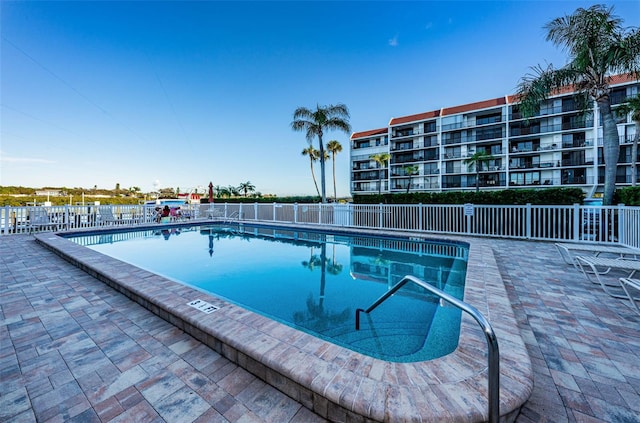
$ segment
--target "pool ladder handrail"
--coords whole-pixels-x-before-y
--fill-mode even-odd
[[[493,329],[488,321],[476,308],[469,304],[456,298],[437,288],[411,275],[406,275],[401,281],[385,293],[370,306],[366,309],[356,309],[356,330],[359,330],[360,323],[359,312],[369,313],[408,282],[411,282],[418,285],[472,316],[481,327],[485,335],[488,347],[488,423],[499,423],[500,412],[499,411],[499,379],[500,375],[499,366],[499,350],[497,338]]]
[[[223,222],[226,223],[230,223],[235,220],[235,221],[239,221],[240,220],[240,216],[238,211],[233,211],[229,216],[225,216],[223,219]]]

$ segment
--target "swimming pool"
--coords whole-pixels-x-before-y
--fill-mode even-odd
[[[355,310],[368,306],[407,275],[415,276],[458,298],[463,299],[468,249],[463,243],[442,242],[343,234],[339,235],[318,231],[294,231],[283,229],[243,225],[237,226],[205,225],[197,226],[163,227],[152,230],[92,234],[69,237],[75,242],[107,255],[209,293],[313,335],[369,356],[395,362],[425,361],[449,354],[457,347],[460,328],[461,311],[454,307],[441,307],[437,297],[414,285],[407,284],[395,295],[362,320],[359,330],[355,330]]]
[[[467,314],[462,316],[458,347],[450,354],[429,361],[400,363],[377,359],[324,340],[214,296],[82,246],[64,237],[70,233],[35,233],[35,241],[196,339],[326,419],[332,421],[413,421],[418,417],[423,421],[453,421],[478,422],[487,420],[487,344],[484,334],[476,322]],[[512,423],[533,390],[533,373],[530,359],[489,239],[450,236],[433,238],[427,233],[404,231],[376,231],[315,225],[336,235],[386,235],[429,240],[461,242],[469,246],[464,294],[464,301],[477,309],[489,319],[500,342],[500,420]],[[102,236],[115,240],[120,236],[112,231],[79,230],[98,238]],[[267,223],[291,231],[310,229],[310,225]],[[148,224],[147,229],[157,230],[160,226]],[[207,303],[220,309],[211,312]]]

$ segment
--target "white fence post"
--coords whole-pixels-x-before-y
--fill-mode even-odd
[[[69,206],[67,205],[65,205],[65,214],[64,212],[65,217],[66,229],[69,230],[71,229],[70,220],[70,213]]]
[[[580,205],[576,203],[574,203],[573,208],[573,224],[574,222],[573,229],[573,240],[576,241],[580,240],[581,219],[580,216]]]
[[[531,239],[532,233],[532,211],[531,204],[527,202],[526,207],[526,215],[525,219],[526,223],[526,237],[527,239]]]
[[[3,213],[4,219],[4,225],[3,230],[5,235],[9,234],[9,229],[11,222],[12,224],[12,219],[10,215],[10,210],[8,205],[7,204],[4,208],[4,215]]]
[[[624,230],[626,226],[625,221],[625,204],[618,204],[618,208],[617,213],[618,217],[617,240],[615,238],[611,240],[622,244],[626,243],[626,234]]]
[[[296,203],[294,203],[293,208],[294,217],[293,221],[294,223],[298,223],[297,216],[298,208],[298,204]]]

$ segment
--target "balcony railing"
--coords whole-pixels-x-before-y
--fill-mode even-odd
[[[502,117],[494,117],[495,120],[484,122],[479,122],[476,120],[470,120],[463,122],[458,122],[450,124],[442,125],[442,132],[447,131],[463,129],[479,127],[489,125],[494,125],[502,123],[503,121]]]
[[[440,157],[444,160],[456,159],[460,159],[462,158],[462,154],[460,153],[443,153]]]
[[[564,185],[578,185],[593,184],[594,178],[592,177],[577,176],[575,177],[564,177],[564,175],[561,179],[561,184]]]
[[[395,138],[399,138],[413,136],[421,135],[425,132],[419,129],[398,129],[394,131],[392,131],[391,137],[395,139]]]
[[[568,130],[589,128],[593,126],[593,120],[590,119],[583,122],[565,122],[558,124],[542,125],[538,124],[529,126],[514,127],[510,127],[510,136],[513,137],[544,133],[565,131]]]
[[[529,169],[544,169],[556,167],[559,163],[552,161],[545,161],[547,162],[531,163],[525,163],[511,164],[509,167],[510,170]]]
[[[392,157],[390,164],[398,164],[416,162],[424,161],[424,156],[420,155],[418,156],[410,156],[406,157],[402,156],[398,157],[396,156]]]
[[[556,115],[566,113],[574,113],[578,111],[578,107],[574,105],[565,104],[563,105],[545,108],[541,108],[540,111],[530,118],[533,119],[552,115]],[[523,119],[522,113],[518,111],[519,112],[512,112],[508,115],[510,120],[518,120]],[[586,110],[591,110],[590,108]]]
[[[372,166],[368,164],[364,164],[360,165],[354,165],[353,170],[366,170],[375,169],[375,166]]]
[[[619,143],[621,144],[625,144],[632,143],[635,136],[631,135],[622,135],[620,136],[619,137]],[[603,146],[603,139],[604,138],[600,137],[597,140],[599,148]],[[590,141],[593,142],[593,140]],[[592,145],[594,144],[589,144]]]

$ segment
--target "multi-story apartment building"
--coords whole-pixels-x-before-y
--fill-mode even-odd
[[[508,96],[391,119],[387,127],[352,133],[350,150],[352,195],[384,193],[426,191],[436,192],[475,189],[477,172],[473,164],[465,163],[465,159],[480,151],[490,154],[493,159],[481,165],[478,175],[480,189],[510,189],[544,187],[581,187],[588,196],[598,196],[604,186],[604,164],[602,150],[602,128],[596,103],[585,109],[579,104],[569,88],[543,102],[537,115],[525,121],[520,113],[516,96]],[[630,115],[617,118],[617,126],[621,145],[616,181],[619,186],[631,185],[631,149],[635,127]],[[640,80],[624,75],[611,77],[611,101],[613,109],[630,97],[637,95],[640,89]],[[389,153],[391,158],[387,167],[380,169],[370,156],[383,152]]]

